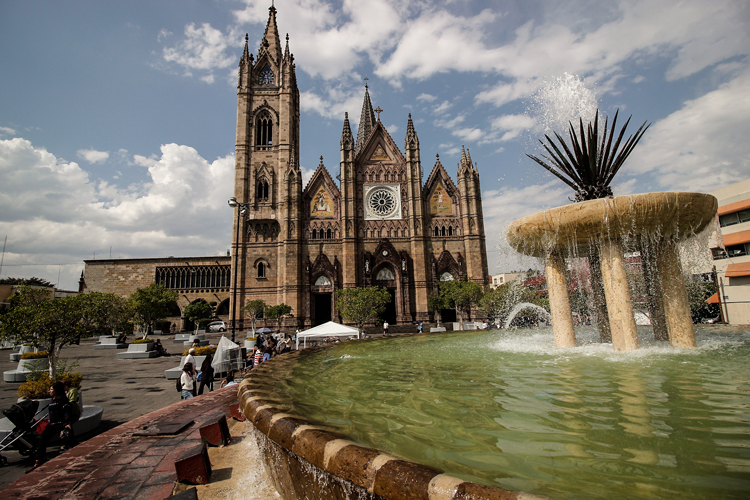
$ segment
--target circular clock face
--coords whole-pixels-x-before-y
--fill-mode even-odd
[[[387,250],[383,250],[382,253],[383,256],[387,256],[388,255],[388,251]]]
[[[371,212],[376,215],[382,217],[386,217],[392,214],[397,209],[397,201],[394,194],[391,190],[384,188],[377,188],[370,193],[368,201],[368,206]]]

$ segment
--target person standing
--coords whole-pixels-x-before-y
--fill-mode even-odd
[[[196,372],[195,373],[196,364],[195,357],[196,349],[191,347],[188,352],[188,354],[185,358],[185,362],[184,362],[183,366],[189,363],[193,366],[193,370],[192,374],[195,378]]]
[[[201,395],[203,393],[204,387],[208,387],[208,392],[213,391],[214,375],[214,369],[212,366],[212,355],[208,354],[203,362],[201,367],[200,384],[198,391],[198,395]]]
[[[180,378],[181,386],[181,399],[186,400],[194,397],[193,392],[195,385],[195,381],[193,373],[193,366],[191,362],[186,362],[183,367],[183,371]]]
[[[383,326],[383,335],[386,336],[388,335],[388,331],[389,325],[387,321],[384,321]]]
[[[418,324],[418,333],[423,333],[423,323],[420,321]]]

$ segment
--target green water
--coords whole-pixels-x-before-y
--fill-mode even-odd
[[[307,356],[293,372],[293,377],[278,390],[308,420],[341,430],[352,439],[443,470],[462,479],[564,499],[615,498],[750,498],[750,333],[718,327],[698,334],[699,348],[680,352],[649,340],[649,331],[641,331],[642,350],[630,353],[614,353],[609,345],[598,344],[594,331],[578,331],[579,341],[592,343],[570,350],[554,350],[551,329],[473,332],[343,343],[335,348]]]

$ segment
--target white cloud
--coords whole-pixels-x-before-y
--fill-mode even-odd
[[[696,99],[685,102],[682,108],[651,126],[640,143],[634,150],[622,171],[637,174],[651,173],[659,185],[669,189],[707,192],[750,177],[750,144],[747,140],[748,120],[750,113],[750,70],[717,89]]]
[[[197,28],[193,22],[185,26],[184,38],[173,47],[164,47],[163,56],[166,61],[175,63],[186,69],[187,74],[191,74],[192,70],[209,73],[205,75],[201,75],[201,79],[209,83],[213,83],[213,71],[227,68],[236,64],[237,54],[227,53],[227,49],[236,47],[240,42],[238,33],[231,29],[227,35],[212,27],[209,23],[204,23]]]
[[[416,97],[417,102],[418,101],[425,102],[433,102],[438,97],[425,93],[423,93]]]
[[[503,115],[492,120],[491,125],[492,129],[499,132],[504,132],[499,141],[505,141],[513,139],[517,137],[523,132],[531,128],[535,125],[535,120],[527,115]]]
[[[98,163],[102,163],[109,158],[109,152],[99,151],[91,149],[81,149],[77,151],[78,157],[84,159],[88,162],[92,164]]]
[[[15,135],[16,133],[15,129],[14,129],[7,127],[0,127],[0,134],[5,135]]]
[[[86,172],[75,163],[62,161],[44,149],[35,147],[28,140],[17,138],[9,140],[0,140],[0,175],[5,187],[0,193],[0,213],[4,214],[0,226],[0,234],[8,235],[10,252],[6,256],[3,274],[7,276],[20,269],[27,276],[41,272],[48,264],[55,274],[46,278],[56,283],[59,264],[66,275],[62,283],[74,283],[83,267],[82,259],[92,258],[94,252],[103,256],[112,247],[114,256],[133,257],[190,254],[217,255],[224,251],[231,238],[231,213],[225,202],[232,195],[234,156],[223,157],[209,163],[191,147],[168,144],[161,147],[161,156],[149,158],[135,156],[136,163],[148,169],[150,182],[123,189],[101,182],[94,184]]]

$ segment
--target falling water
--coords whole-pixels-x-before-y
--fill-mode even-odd
[[[583,119],[585,124],[593,119],[598,107],[598,99],[593,89],[587,86],[579,75],[571,75],[566,72],[561,76],[544,80],[541,86],[533,95],[528,106],[528,110],[537,123],[537,128],[534,132],[535,136],[557,132],[563,134],[569,127],[569,122],[577,122],[579,118]]]

